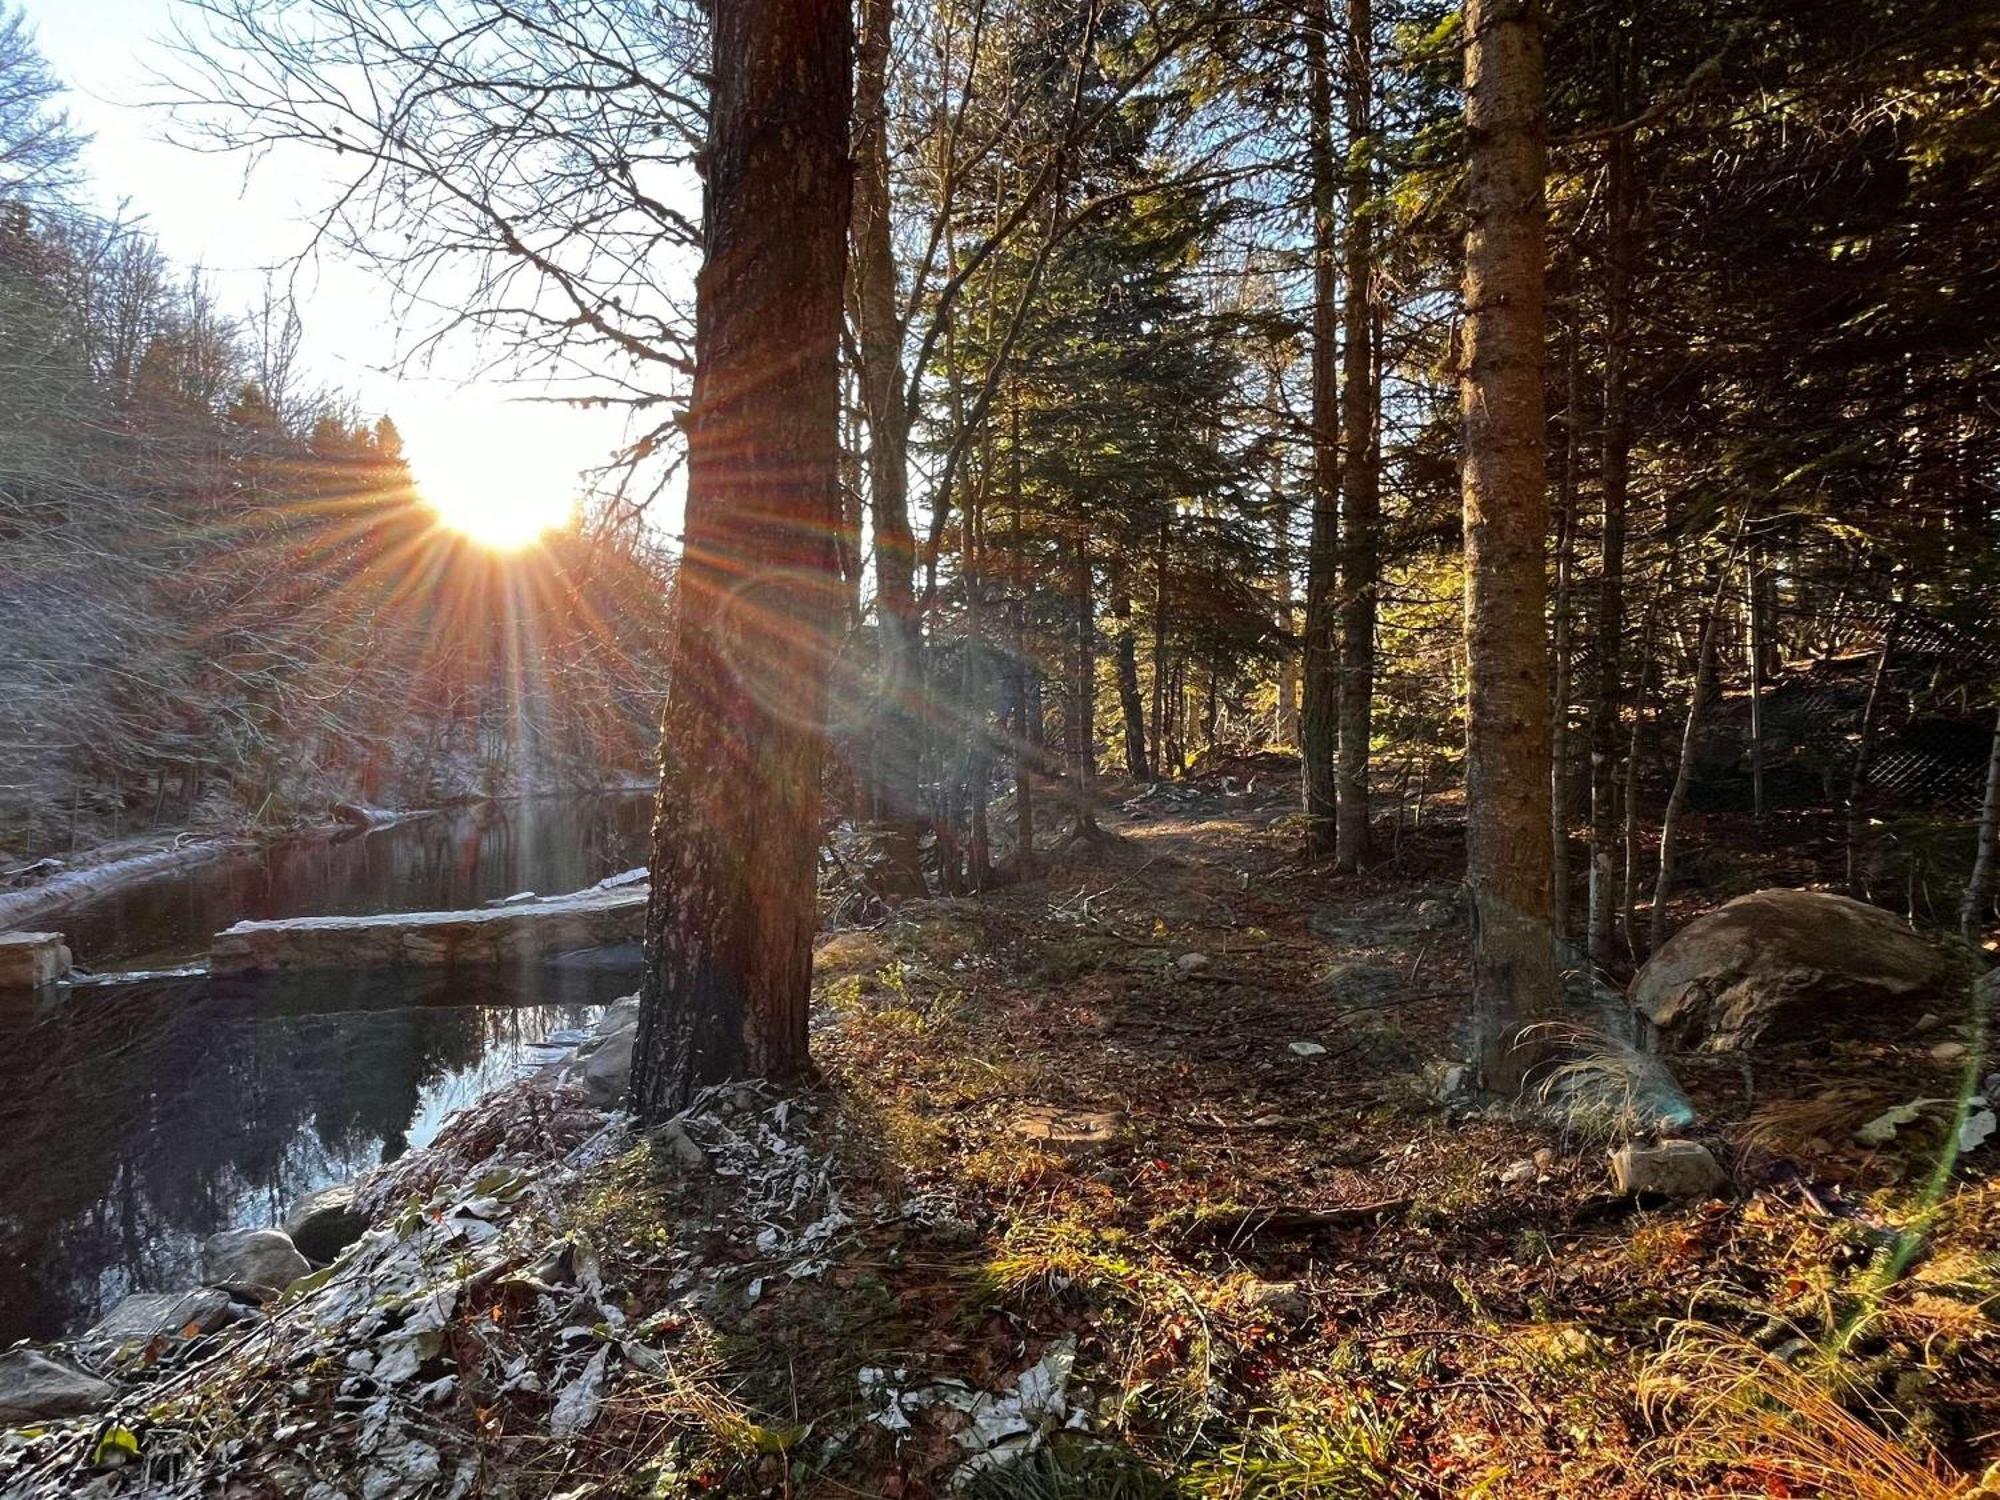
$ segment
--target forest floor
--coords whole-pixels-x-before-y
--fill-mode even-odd
[[[1464,1007],[1468,938],[1451,881],[1463,852],[1450,825],[1401,834],[1395,854],[1364,876],[1339,879],[1300,860],[1295,777],[1248,764],[1114,809],[1104,843],[1074,843],[1043,879],[978,898],[908,903],[874,927],[832,934],[819,947],[817,1056],[826,1073],[823,1124],[858,1240],[821,1278],[764,1282],[757,1300],[705,1328],[708,1393],[751,1424],[679,1439],[682,1467],[728,1492],[913,1497],[963,1485],[990,1435],[939,1380],[1004,1394],[1043,1382],[1074,1354],[1066,1396],[1041,1421],[1070,1414],[1078,1429],[969,1488],[988,1497],[1765,1494],[1944,1495],[2000,1454],[2000,1191],[1969,1167],[1933,1181],[1935,1132],[1905,1131],[1898,1151],[1857,1147],[1850,1131],[1892,1103],[1950,1092],[1955,1081],[1927,1050],[1950,1030],[1734,1059],[1689,1059],[1681,1074],[1737,1190],[1709,1202],[1644,1209],[1610,1191],[1604,1142],[1518,1112],[1439,1102]]]
[[[493,1097],[366,1190],[393,1225],[226,1353],[169,1351],[131,1442],[148,1454],[205,1455],[201,1493],[614,1497],[777,1496],[1055,1500],[1260,1500],[1264,1497],[1830,1495],[1866,1500],[2000,1494],[1980,1477],[2000,1454],[2000,1205],[1986,1149],[1952,1163],[1935,1113],[1871,1149],[1851,1133],[1892,1104],[1950,1094],[1956,1075],[1931,1055],[1957,1028],[1675,1063],[1733,1186],[1710,1201],[1641,1205],[1610,1190],[1604,1135],[1558,1126],[1542,1112],[1440,1097],[1464,1008],[1468,937],[1452,881],[1462,851],[1449,821],[1409,830],[1367,875],[1337,878],[1302,861],[1293,776],[1248,764],[1111,806],[1103,842],[1073,842],[1041,878],[977,897],[915,901],[821,939],[816,966],[818,1087],[789,1099],[738,1087],[650,1136],[531,1084]],[[94,1451],[47,1440],[22,1460],[50,1481],[22,1494],[183,1493],[73,1486]]]

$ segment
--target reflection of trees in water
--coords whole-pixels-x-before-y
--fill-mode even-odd
[[[576,1024],[605,982],[598,976],[550,976],[536,985],[572,1003],[516,1010],[430,1003],[451,994],[449,975],[415,977],[333,976],[234,990],[190,982],[83,993],[38,1025],[29,1013],[0,1013],[0,1245],[9,1275],[0,1276],[0,1344],[26,1333],[53,1336],[133,1287],[168,1287],[187,1280],[200,1238],[240,1222],[270,1222],[296,1194],[353,1174],[402,1149],[412,1124],[449,1082],[498,1054],[502,1062],[558,1026]]]

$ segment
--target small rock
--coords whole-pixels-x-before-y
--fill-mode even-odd
[[[1728,1185],[1728,1178],[1705,1146],[1689,1140],[1666,1140],[1653,1145],[1630,1143],[1612,1154],[1610,1161],[1614,1182],[1620,1192],[1632,1195],[1652,1194],[1674,1199],[1711,1197]]]
[[[150,1343],[155,1337],[179,1337],[209,1333],[230,1321],[232,1302],[228,1293],[217,1288],[207,1287],[180,1293],[136,1293],[127,1296],[83,1335],[83,1344],[115,1347],[135,1343]]]
[[[658,1132],[655,1139],[660,1147],[678,1163],[687,1169],[698,1169],[707,1165],[707,1156],[702,1147],[692,1139],[681,1124],[674,1122],[667,1125]]]
[[[0,992],[30,991],[54,982],[71,968],[72,956],[61,933],[24,931],[0,932]]]
[[[1289,1043],[1289,1050],[1298,1057],[1305,1058],[1323,1055],[1328,1051],[1323,1044],[1308,1040],[1299,1040]]]
[[[1205,970],[1210,967],[1211,961],[1208,955],[1198,952],[1191,952],[1180,955],[1175,961],[1175,967],[1181,974],[1191,974]]]
[[[338,1184],[306,1195],[295,1203],[284,1220],[283,1229],[303,1256],[318,1264],[329,1264],[365,1233],[368,1227],[368,1218],[353,1209],[354,1191],[352,1184]]]
[[[1929,1051],[1929,1055],[1934,1061],[1944,1064],[1953,1064],[1963,1061],[1969,1050],[1965,1042],[1947,1041],[1934,1045]]]
[[[312,1272],[311,1264],[283,1231],[272,1229],[245,1229],[222,1232],[207,1239],[202,1248],[202,1271],[205,1284],[237,1292],[259,1302],[273,1300],[294,1281]]]
[[[1916,1020],[1914,1030],[1919,1033],[1928,1032],[1941,1024],[1941,1017],[1936,1012],[1926,1012]]]
[[[1446,1069],[1439,1087],[1437,1096],[1441,1102],[1449,1102],[1469,1094],[1471,1073],[1470,1068],[1463,1064],[1454,1064]]]
[[[1015,1118],[1015,1131],[1029,1139],[1043,1141],[1057,1147],[1104,1147],[1119,1141],[1125,1133],[1125,1118],[1122,1112],[1085,1109],[1066,1109],[1052,1106],[1032,1105],[1022,1109]]]
[[[1242,1295],[1242,1304],[1246,1310],[1259,1313],[1278,1321],[1296,1322],[1308,1317],[1311,1311],[1310,1299],[1303,1285],[1295,1281],[1280,1282],[1257,1282],[1245,1289]]]
[[[38,1421],[84,1415],[99,1410],[115,1397],[115,1389],[108,1383],[30,1348],[17,1348],[0,1355],[0,1426],[19,1426]]]
[[[1977,1110],[1968,1114],[1961,1124],[1958,1137],[1958,1150],[1963,1153],[1975,1150],[1985,1144],[2000,1126],[2000,1119],[1991,1108]]]

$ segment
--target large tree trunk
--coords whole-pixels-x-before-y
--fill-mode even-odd
[[[1628,362],[1633,191],[1630,134],[1621,132],[1611,139],[1608,166],[1608,224],[1605,263],[1605,318],[1601,560],[1595,629],[1597,668],[1590,724],[1590,865],[1586,925],[1591,961],[1602,971],[1615,962],[1615,916],[1622,904],[1618,890],[1616,853],[1620,831],[1618,759],[1620,707],[1623,701],[1624,561],[1630,444]],[[1613,50],[1613,109],[1620,112],[1624,99],[1622,50]]]
[[[710,135],[704,218],[705,258],[696,286],[697,358],[689,426],[688,490],[672,664],[664,715],[646,936],[647,964],[634,1057],[633,1104],[642,1118],[659,1119],[683,1107],[701,1086],[736,1077],[791,1079],[805,1074],[828,664],[842,601],[835,542],[839,524],[837,363],[849,209],[850,20],[846,0],[715,0]]]
[[[920,853],[920,753],[923,729],[919,622],[914,583],[916,551],[909,515],[907,461],[910,425],[891,231],[886,89],[892,38],[893,0],[859,0],[860,26],[855,55],[851,304],[854,316],[858,371],[869,427],[868,472],[878,610],[880,686],[871,759],[877,815],[888,827],[882,849],[889,885],[903,893],[922,893]]]
[[[1309,134],[1313,247],[1313,295],[1311,341],[1312,508],[1307,560],[1301,742],[1308,853],[1317,859],[1335,854],[1337,838],[1338,652],[1338,601],[1340,456],[1337,396],[1334,205],[1336,180],[1332,141],[1332,93],[1326,47],[1331,18],[1323,0],[1306,6],[1303,29],[1308,68]]]
[[[1369,0],[1347,0],[1348,42],[1345,75],[1345,110],[1349,145],[1345,242],[1344,360],[1341,425],[1346,446],[1342,474],[1341,667],[1340,672],[1336,868],[1349,873],[1359,869],[1369,854],[1369,784],[1379,564],[1379,492],[1372,437],[1377,409],[1371,341],[1372,236],[1370,231],[1367,139],[1371,128],[1372,20]]]
[[[1536,0],[1468,0],[1466,64],[1469,224],[1466,243],[1464,364],[1461,377],[1468,681],[1466,782],[1468,883],[1474,907],[1474,1020],[1482,1081],[1491,1092],[1515,1093],[1537,1049],[1522,1039],[1522,1028],[1548,1013],[1555,995],[1550,873],[1549,754],[1545,547],[1549,508],[1544,487],[1544,239],[1543,44]]]

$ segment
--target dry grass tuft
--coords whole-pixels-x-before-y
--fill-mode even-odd
[[[1742,1338],[1702,1326],[1681,1325],[1640,1377],[1637,1396],[1659,1436],[1649,1447],[1658,1467],[1693,1480],[1716,1469],[1746,1471],[1767,1483],[1835,1500],[1961,1500],[1974,1494],[1977,1482],[1953,1473],[1935,1453],[1913,1449],[1883,1430],[1897,1415],[1868,1392],[1838,1385],[1838,1359],[1810,1346],[1798,1363],[1779,1357]]]

